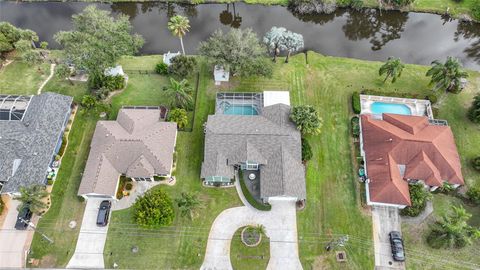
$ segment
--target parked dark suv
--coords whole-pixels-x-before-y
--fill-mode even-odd
[[[97,217],[97,225],[100,226],[105,226],[108,224],[108,220],[111,206],[111,202],[107,200],[103,200],[100,205],[99,210]]]
[[[393,231],[389,233],[391,248],[392,252],[392,256],[395,261],[401,261],[401,262],[405,261],[405,256],[404,251],[403,240],[402,240],[400,232],[396,231]]]
[[[19,213],[16,220],[15,229],[20,230],[26,230],[28,227],[28,223],[29,223],[32,216],[33,215],[29,208],[30,207],[24,207]]]

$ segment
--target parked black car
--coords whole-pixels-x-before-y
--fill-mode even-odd
[[[404,247],[402,238],[400,232],[396,231],[393,231],[389,233],[391,248],[392,252],[392,256],[395,261],[401,261],[401,262],[405,261]]]
[[[100,226],[105,226],[108,224],[108,220],[111,207],[111,201],[105,200],[103,201],[102,201],[100,205],[99,210],[97,217],[97,225]]]
[[[24,207],[24,208],[20,210],[16,220],[15,229],[20,230],[25,230],[28,228],[28,224],[33,214],[30,210],[29,207]]]

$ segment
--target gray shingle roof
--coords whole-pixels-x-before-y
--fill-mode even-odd
[[[116,121],[98,121],[92,141],[89,156],[79,189],[78,195],[93,194],[115,196],[117,183],[120,175],[124,175],[128,177],[141,178],[153,177],[155,175],[170,174],[173,162],[173,158],[177,129],[176,123],[170,122],[164,122],[160,120],[160,109],[124,108],[120,110]]]
[[[283,104],[277,104],[263,108],[261,115],[255,116],[231,115],[218,114],[208,116],[206,127],[204,158],[202,166],[201,177],[216,176],[234,177],[233,165],[247,160],[259,162],[260,166],[261,180],[260,189],[262,198],[277,196],[291,196],[300,199],[306,199],[305,176],[305,170],[301,160],[301,137],[300,133],[289,119],[290,107]]]
[[[54,156],[55,149],[62,135],[64,127],[69,116],[72,97],[62,95],[58,94],[45,92],[37,96],[32,97],[22,121],[0,121],[0,181],[5,181],[1,193],[18,192],[21,186],[28,186],[34,184],[44,184],[46,177],[48,168]]]

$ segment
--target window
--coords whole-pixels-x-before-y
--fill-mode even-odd
[[[258,170],[258,163],[253,162],[249,161],[247,161],[246,164],[246,169],[249,170]]]

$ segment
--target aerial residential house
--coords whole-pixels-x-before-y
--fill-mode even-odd
[[[204,160],[202,164],[201,177],[206,185],[229,185],[233,183],[237,170],[257,171],[260,179],[260,197],[263,202],[268,202],[269,198],[276,197],[282,197],[295,198],[298,202],[306,199],[305,170],[301,160],[301,135],[289,118],[291,107],[288,92],[284,91],[267,91],[263,93],[218,93],[216,103],[216,114],[209,115],[205,128],[205,139]]]
[[[177,132],[177,125],[173,122],[165,122],[166,111],[165,107],[124,107],[119,111],[117,121],[99,121],[95,130],[88,159],[79,189],[78,195],[85,198],[96,197],[115,198],[120,176],[124,175],[136,181],[153,181],[155,176],[168,177],[172,174],[173,162]]]
[[[48,173],[52,171],[52,164],[62,144],[62,137],[71,112],[72,97],[47,92],[36,96],[6,95],[0,95],[0,188],[2,194],[18,195],[20,187],[37,184],[46,186]]]
[[[441,187],[445,182],[457,187],[464,184],[459,157],[451,128],[447,125],[446,121],[435,120],[431,117],[420,115],[407,115],[387,113],[379,114],[366,113],[361,115],[361,148],[364,158],[366,173],[368,178],[366,184],[367,202],[371,205],[382,205],[403,208],[412,204],[409,192],[409,183],[415,183],[420,182],[432,190]]]

